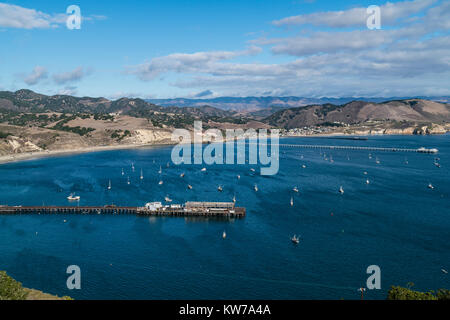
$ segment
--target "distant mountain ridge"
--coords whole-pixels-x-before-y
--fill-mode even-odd
[[[450,122],[450,104],[420,99],[408,99],[404,100],[396,100],[379,103],[360,101],[354,101],[341,105],[329,104],[315,105],[311,105],[303,107],[284,109],[279,111],[264,119],[263,122],[273,126],[289,129],[309,126],[363,123],[369,121],[404,121],[422,123],[433,123],[444,124]]]
[[[325,97],[321,98],[310,98],[291,96],[283,97],[268,96],[264,97],[221,97],[206,99],[192,99],[186,98],[164,99],[148,99],[145,101],[162,106],[192,107],[208,105],[217,108],[225,110],[231,110],[244,113],[253,113],[261,110],[273,108],[288,108],[305,106],[315,104],[331,104],[340,105],[348,103],[352,101],[359,101],[374,102],[378,103],[387,101],[411,99],[413,97],[376,97],[372,98],[356,97],[330,98]],[[441,102],[446,103],[450,102],[450,97],[446,96],[436,97],[418,97],[413,98]]]

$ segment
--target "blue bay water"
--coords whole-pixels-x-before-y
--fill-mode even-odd
[[[382,289],[365,292],[368,299],[384,299],[390,286],[413,282],[417,290],[431,290],[450,287],[449,275],[440,270],[450,268],[450,135],[437,136],[389,136],[371,137],[366,141],[319,138],[282,138],[280,143],[301,144],[349,145],[418,148],[422,146],[439,148],[439,155],[392,152],[372,152],[372,160],[367,151],[323,150],[292,148],[280,148],[280,172],[274,176],[261,176],[250,171],[255,165],[207,165],[207,173],[200,172],[201,165],[165,166],[170,160],[171,147],[100,152],[40,159],[0,165],[0,204],[17,205],[68,205],[66,198],[71,192],[81,196],[80,205],[111,205],[140,206],[150,201],[161,201],[168,195],[176,204],[188,201],[230,201],[236,196],[238,206],[246,207],[247,215],[244,219],[229,221],[196,219],[98,215],[28,215],[0,216],[0,270],[5,270],[25,286],[58,295],[68,295],[79,299],[359,299],[358,287],[365,286],[367,277],[366,270],[369,265],[380,265]],[[80,265],[82,276],[82,289],[71,291],[66,288],[66,268],[70,265]],[[296,247],[289,239],[294,234],[300,234],[303,240]],[[434,157],[440,157],[441,169],[434,165]],[[346,192],[342,196],[337,192],[341,184]],[[295,185],[301,190],[298,194],[291,191]],[[324,159],[324,154],[334,159],[333,163]],[[430,182],[435,186],[434,190],[426,188]],[[142,168],[145,179],[138,179]],[[217,192],[218,185],[223,185],[223,192]],[[106,190],[110,179],[113,189]],[[163,171],[161,178],[158,172],[160,165]],[[187,184],[192,184],[193,190],[187,190]],[[221,238],[225,229],[228,238]],[[255,183],[260,191],[252,190]],[[292,196],[295,206],[289,205]],[[130,169],[133,161],[135,172]]]

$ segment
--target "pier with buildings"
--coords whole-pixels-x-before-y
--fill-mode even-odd
[[[141,216],[157,216],[180,217],[207,217],[230,218],[241,218],[245,217],[246,209],[241,207],[235,207],[234,202],[187,202],[183,205],[178,204],[164,205],[160,202],[151,202],[142,207],[130,207],[110,205],[100,206],[14,206],[0,205],[0,214],[111,214],[115,215],[124,214],[133,214]]]

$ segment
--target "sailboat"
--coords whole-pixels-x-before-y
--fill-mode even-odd
[[[377,156],[376,160],[376,164],[380,164],[380,161]]]
[[[130,180],[128,175],[127,180],[127,184],[130,185]]]
[[[236,203],[236,196],[233,197],[233,202]]]
[[[131,168],[132,166],[132,172],[136,171],[135,170],[134,164],[133,162]]]
[[[144,178],[143,174],[143,170],[141,169],[140,179],[143,180]]]
[[[111,190],[111,186],[112,188],[111,184],[111,180],[109,180],[108,189],[109,190]]]
[[[292,237],[291,236],[291,241],[295,244],[299,244],[300,240],[300,238],[295,235]]]
[[[256,192],[258,192],[258,187],[256,183],[254,186],[255,193]]]
[[[340,186],[339,191],[341,194],[344,194],[344,190],[342,186]]]
[[[160,175],[162,172],[162,167],[160,165],[160,168],[158,172]]]
[[[124,176],[124,169],[122,167],[121,175]]]
[[[294,204],[293,197],[291,197],[290,204],[292,207]]]

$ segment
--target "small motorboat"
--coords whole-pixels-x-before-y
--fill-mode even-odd
[[[171,200],[167,195],[165,198],[166,203],[167,202],[172,202],[172,198]]]
[[[191,190],[193,187],[190,185],[186,186],[189,187],[187,188]]]
[[[366,184],[370,184],[370,180],[368,178],[366,181]]]
[[[258,192],[258,187],[255,183],[254,188],[255,192]]]
[[[80,200],[80,196],[76,196],[73,194],[70,195],[66,198],[70,201],[78,201]]]
[[[305,166],[303,163],[302,168],[306,168],[306,164]]]
[[[185,175],[185,173],[181,173],[180,176],[182,179]]]
[[[227,236],[226,232],[224,231],[223,230],[222,237],[224,240]]]
[[[441,269],[442,272],[446,274],[448,274],[448,271],[444,269]]]
[[[429,182],[428,188],[433,190],[434,188],[434,186],[430,183]]]
[[[299,244],[300,240],[300,238],[295,235],[292,237],[291,236],[291,241],[295,244]]]
[[[256,170],[253,168],[250,169],[251,172],[255,172]]]
[[[206,168],[202,168],[201,171],[202,172],[206,172],[208,170]]]
[[[298,193],[299,191],[297,187],[294,187],[293,190],[294,192]]]
[[[163,185],[163,181],[161,181],[163,180],[159,181],[159,185]]]
[[[340,186],[339,191],[339,193],[344,194],[344,190],[342,186]]]
[[[241,178],[240,175],[237,175],[237,179],[240,179]]]
[[[290,204],[292,207],[294,204],[293,197],[291,197]]]
[[[218,191],[221,192],[223,191],[222,185],[221,187],[219,184],[218,189]]]
[[[107,188],[109,189],[107,190],[111,190],[112,186],[111,184],[111,180],[109,180],[109,183]]]

